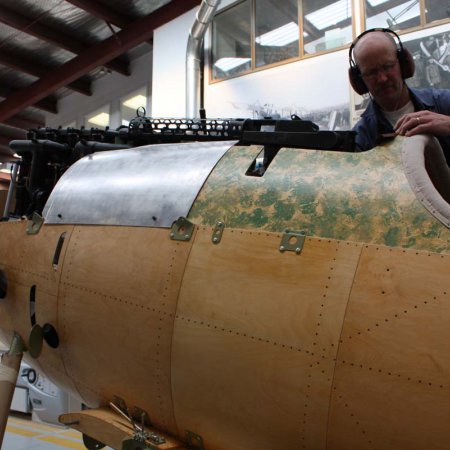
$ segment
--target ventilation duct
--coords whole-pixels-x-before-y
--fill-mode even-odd
[[[200,92],[201,53],[203,48],[203,39],[209,24],[212,20],[215,12],[221,0],[203,0],[197,13],[196,18],[190,30],[187,47],[186,62],[186,118],[196,118],[199,114]]]

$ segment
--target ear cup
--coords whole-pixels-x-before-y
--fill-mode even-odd
[[[414,59],[410,51],[406,48],[402,46],[398,51],[398,58],[402,76],[403,80],[409,78],[413,76],[415,71],[415,64]]]
[[[351,66],[348,71],[349,75],[349,80],[352,87],[357,94],[362,95],[368,92],[368,89],[362,78],[361,74],[359,70],[356,66]]]

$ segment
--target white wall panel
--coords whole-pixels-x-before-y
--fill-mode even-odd
[[[185,117],[185,76],[186,72],[185,68],[186,52],[187,45],[190,28],[194,22],[197,7],[167,24],[155,30],[154,35],[154,41],[153,64],[154,70],[153,74],[152,101],[152,107],[153,117]]]
[[[248,75],[205,85],[205,106],[208,117],[246,117],[255,118],[260,113],[266,110],[268,114],[278,114],[283,117],[295,113],[301,117],[305,114],[344,106],[348,108],[349,100],[349,85],[347,76],[348,58],[345,50],[282,65],[271,69],[262,70]]]

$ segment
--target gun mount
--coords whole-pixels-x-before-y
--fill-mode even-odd
[[[193,119],[153,118],[138,116],[128,126],[113,130],[61,128],[42,128],[29,130],[26,140],[13,140],[9,146],[22,158],[18,163],[20,169],[15,184],[15,208],[10,214],[14,217],[30,217],[34,212],[41,213],[52,190],[64,172],[79,159],[94,153],[157,144],[215,141],[238,141],[239,145],[263,145],[263,154],[248,172],[258,177],[262,174],[282,147],[344,151],[354,151],[354,131],[320,131],[318,126],[312,122],[299,119],[296,115],[290,120],[281,120],[265,119],[261,120],[241,119]],[[9,215],[10,211],[6,209],[5,216]]]

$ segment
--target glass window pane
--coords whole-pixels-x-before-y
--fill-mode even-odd
[[[212,64],[212,70],[213,80],[236,75],[251,69],[251,0],[246,0],[216,15],[213,22]]]
[[[450,19],[450,3],[442,0],[425,0],[425,8],[426,22],[429,23],[436,20],[446,19]]]
[[[352,41],[352,4],[351,0],[341,0],[335,1],[331,0],[327,0],[319,2],[316,0],[303,0],[303,25],[304,53],[311,54],[328,50],[346,45]]]
[[[395,30],[402,30],[420,25],[420,4],[419,0],[409,0],[405,1],[393,0],[365,0],[365,9],[366,29],[380,27],[389,28]]]
[[[297,0],[279,0],[274,8],[273,0],[256,0],[255,42],[256,54],[256,67],[267,65],[291,58],[298,57],[299,51],[298,43],[299,39],[298,12]]]
[[[146,88],[144,87],[139,90],[134,92],[121,100],[121,125],[128,126],[130,121],[135,118],[136,118],[138,114],[137,111],[140,107],[139,115],[147,115],[147,112],[142,111],[142,107],[147,111],[147,99]]]
[[[109,124],[110,116],[109,105],[105,105],[105,106],[97,110],[86,116],[86,128],[92,128],[105,129]]]

